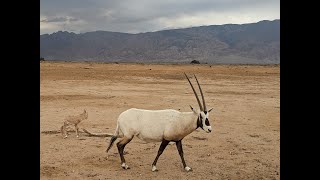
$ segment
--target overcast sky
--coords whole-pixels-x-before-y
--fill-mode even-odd
[[[280,19],[280,0],[40,0],[40,34],[51,33],[61,30],[79,33],[101,30],[108,31],[134,33],[155,31],[176,28],[182,28],[195,26],[229,24],[229,23],[238,24],[257,22],[263,20],[269,20]]]

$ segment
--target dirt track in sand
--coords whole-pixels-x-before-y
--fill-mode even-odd
[[[159,65],[125,64],[83,63],[53,62],[41,62],[40,68],[40,178],[45,179],[280,179],[280,66],[211,65]],[[45,131],[59,131],[65,116],[82,113],[83,109],[87,109],[89,116],[88,120],[81,122],[78,126],[94,132],[104,132],[113,133],[116,126],[116,121],[119,114],[126,109],[133,107],[145,109],[174,109],[182,111],[189,111],[189,104],[197,108],[197,102],[187,81],[182,72],[188,73],[190,78],[194,72],[202,85],[208,108],[215,108],[210,114],[210,122],[213,127],[213,133],[206,133],[199,129],[187,136],[183,141],[184,154],[187,164],[193,168],[193,172],[184,172],[180,158],[175,145],[169,145],[159,159],[157,164],[158,172],[151,172],[151,165],[157,153],[160,143],[145,143],[136,138],[125,148],[125,156],[127,163],[132,169],[124,170],[120,167],[120,159],[115,145],[110,151],[108,156],[105,151],[110,138],[88,137],[81,133],[78,140],[71,126],[68,139],[62,139],[61,134],[51,133],[41,133]],[[193,77],[191,81],[195,83]]]

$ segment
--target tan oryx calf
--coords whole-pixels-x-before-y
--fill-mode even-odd
[[[67,116],[65,119],[64,124],[61,128],[61,132],[65,139],[66,137],[67,139],[67,132],[66,130],[67,126],[72,125],[76,126],[75,127],[76,134],[77,138],[79,137],[78,130],[78,124],[82,121],[88,118],[88,114],[86,110],[84,109],[83,113],[79,114],[80,115]]]

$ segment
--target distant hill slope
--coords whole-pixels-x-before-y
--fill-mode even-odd
[[[255,23],[238,25],[236,24],[216,25],[177,29],[135,34],[101,31],[90,32],[79,34],[60,31],[52,34],[48,34],[40,35],[40,56],[48,60],[74,60],[87,61],[128,62],[136,62],[187,63],[197,59],[201,63],[232,63],[245,64],[249,63],[256,64],[280,64],[280,20],[274,20],[272,21],[262,21]]]

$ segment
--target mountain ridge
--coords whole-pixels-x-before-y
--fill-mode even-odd
[[[280,20],[264,20],[256,23],[238,24],[213,25],[164,30],[152,32],[146,32],[133,34],[120,32],[102,31],[95,31],[77,34],[72,32],[60,31],[50,34],[46,34],[40,35],[40,56],[50,60],[62,60],[120,62],[164,63],[188,63],[193,60],[197,60],[201,63],[250,64],[280,64]]]

